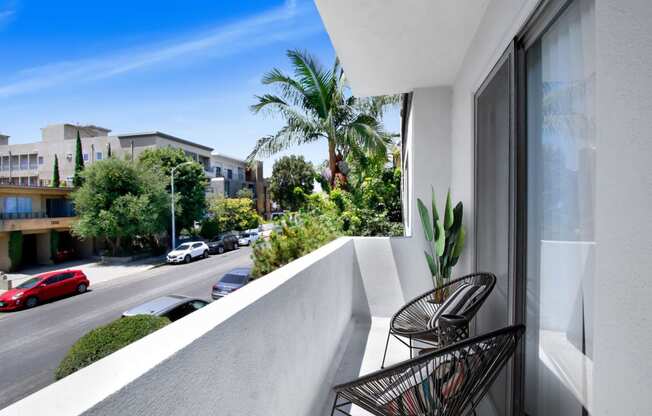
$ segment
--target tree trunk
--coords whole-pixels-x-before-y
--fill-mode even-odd
[[[329,164],[329,168],[331,173],[330,184],[332,189],[336,188],[335,187],[335,183],[337,170],[336,160],[335,145],[335,141],[329,138],[328,141]]]

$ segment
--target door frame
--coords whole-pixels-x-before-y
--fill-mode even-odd
[[[516,40],[512,40],[477,90],[474,95],[474,153],[473,174],[474,182],[473,196],[475,205],[474,218],[474,269],[478,270],[477,258],[478,245],[478,213],[477,204],[479,192],[478,185],[479,135],[478,110],[480,97],[499,71],[507,64],[509,85],[509,153],[508,157],[509,165],[508,192],[509,196],[508,247],[508,325],[515,325],[523,322],[524,301],[523,303],[524,275],[521,270],[524,266],[523,225],[522,220],[527,217],[519,209],[526,200],[523,194],[519,194],[524,186],[523,173],[524,152],[519,145],[522,126],[519,108],[521,101],[519,91],[522,81],[520,61],[523,59],[517,47]],[[522,407],[522,394],[521,375],[523,364],[523,343],[519,343],[519,350],[507,365],[506,409],[511,409],[511,414],[519,414],[516,409]]]

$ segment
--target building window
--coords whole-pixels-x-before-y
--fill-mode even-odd
[[[594,345],[593,280],[596,259],[595,228],[596,141],[594,103],[596,73],[594,65],[594,0],[575,0],[526,52],[527,158],[527,221],[526,318],[527,328],[525,356],[525,413],[532,416],[543,416],[563,414],[588,414],[587,392],[592,391],[590,369],[593,364]]]
[[[238,180],[243,181],[244,181],[244,169],[241,167],[239,167],[237,168]]]
[[[27,170],[28,168],[28,156],[26,155],[21,155],[20,158],[20,170]]]
[[[215,169],[215,174],[217,177],[221,177],[222,175],[222,168],[218,166],[216,166]]]
[[[227,179],[233,179],[233,170],[231,169],[227,169]]]
[[[43,165],[44,161],[44,160],[43,156],[38,156],[38,165]]]
[[[4,213],[9,214],[24,213],[28,213],[32,212],[32,198],[28,197],[4,197]]]
[[[98,161],[103,159],[103,153],[101,152],[96,152],[96,157],[95,157]]]
[[[88,153],[84,153],[83,155],[83,159],[85,162],[89,160],[89,156]]]
[[[230,183],[229,181],[225,181],[224,186],[224,195],[225,197],[229,197],[230,195]]]

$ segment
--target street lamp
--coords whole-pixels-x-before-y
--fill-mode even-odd
[[[188,161],[180,164],[172,168],[171,173],[171,213],[172,235],[172,249],[173,251],[176,247],[175,224],[175,211],[174,188],[174,174],[177,169],[182,166],[193,163],[192,161]]]

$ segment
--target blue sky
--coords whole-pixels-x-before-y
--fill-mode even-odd
[[[186,1],[120,0],[90,2],[73,0],[63,2],[15,0],[0,0],[0,132],[11,136],[10,143],[32,142],[40,139],[40,128],[48,124],[65,122],[95,124],[112,129],[114,133],[158,130],[214,147],[216,151],[238,157],[246,157],[258,137],[276,132],[282,121],[250,113],[248,108],[254,101],[254,95],[269,91],[259,83],[261,76],[272,67],[289,70],[285,53],[287,49],[305,49],[316,55],[325,66],[332,65],[334,52],[313,1],[307,0]],[[284,153],[301,153],[314,162],[321,162],[326,156],[326,146],[322,143],[299,147]],[[392,111],[385,119],[388,128],[398,132],[398,111]],[[266,174],[270,172],[274,157],[264,161]]]

